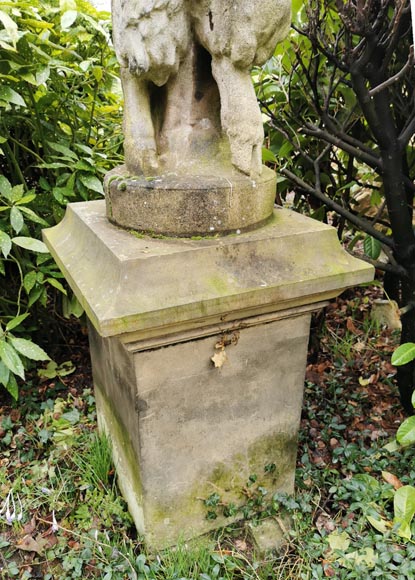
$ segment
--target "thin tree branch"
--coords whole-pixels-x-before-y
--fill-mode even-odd
[[[376,269],[394,274],[400,277],[408,277],[408,273],[406,269],[400,266],[396,266],[389,263],[385,263],[374,260],[367,256],[351,250],[345,248],[347,252],[351,255],[364,261],[374,266]]]
[[[384,90],[396,82],[405,75],[408,70],[414,65],[414,48],[415,47],[411,46],[409,56],[407,61],[400,71],[383,82],[373,88],[369,90],[369,95],[372,96]]]
[[[319,128],[309,123],[304,126],[303,130],[305,134],[319,138],[335,146],[340,148],[359,159],[377,171],[382,170],[382,163],[381,159],[359,148],[348,143],[344,140],[336,136],[331,134],[327,131]]]
[[[409,121],[402,131],[398,138],[399,147],[403,150],[405,148],[409,141],[411,139],[415,132],[415,114]]]
[[[285,168],[281,168],[279,172],[308,193],[314,196],[321,201],[331,209],[337,212],[351,223],[361,230],[364,231],[390,248],[394,248],[394,242],[390,237],[386,236],[374,228],[367,220],[360,218],[324,194],[319,190],[313,187],[290,171]]]

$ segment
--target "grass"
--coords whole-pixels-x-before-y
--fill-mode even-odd
[[[22,391],[20,406],[3,407],[0,429],[0,578],[59,580],[101,578],[105,580],[275,580],[295,580],[373,578],[401,580],[415,577],[415,547],[413,539],[403,539],[391,525],[381,532],[370,523],[370,518],[393,521],[394,480],[406,485],[415,482],[414,449],[389,452],[384,446],[399,423],[393,384],[387,365],[394,339],[358,319],[367,315],[365,307],[356,314],[355,302],[335,311],[335,343],[332,331],[324,331],[320,359],[308,369],[299,447],[295,497],[268,494],[251,480],[244,513],[253,526],[264,519],[290,518],[291,526],[279,553],[259,554],[243,521],[196,541],[185,543],[159,554],[148,554],[136,533],[124,501],[118,493],[108,438],[97,435],[94,397],[89,387],[75,393],[56,382],[40,396],[36,383]],[[365,348],[357,351],[352,348],[352,336],[361,329]],[[351,308],[353,312],[354,328],[346,323]],[[219,501],[208,510],[227,508]],[[342,345],[342,332],[348,344]]]

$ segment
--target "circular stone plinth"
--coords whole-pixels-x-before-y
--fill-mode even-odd
[[[130,176],[125,166],[120,166],[106,174],[104,184],[108,219],[113,223],[123,228],[151,234],[181,237],[201,236],[218,234],[222,235],[251,230],[264,224],[272,216],[276,189],[276,174],[268,168],[264,166],[261,176],[255,180],[235,172],[225,176],[188,175],[184,176],[171,173],[152,178],[141,176]]]

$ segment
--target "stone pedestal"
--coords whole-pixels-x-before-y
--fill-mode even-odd
[[[105,215],[105,201],[69,204],[64,222],[44,232],[46,243],[86,311],[90,322],[90,341],[99,423],[111,434],[119,484],[127,500],[136,525],[151,548],[158,549],[222,525],[225,520],[207,520],[204,499],[217,492],[222,502],[240,504],[243,500],[241,492],[251,474],[271,492],[293,491],[297,435],[300,417],[310,315],[345,288],[372,279],[373,268],[349,255],[340,248],[335,229],[287,210],[276,209],[270,223],[252,232],[212,239],[137,237],[110,224]]]
[[[272,217],[276,187],[276,173],[265,166],[261,175],[254,180],[231,168],[209,164],[205,175],[199,165],[197,174],[170,172],[157,177],[129,176],[126,166],[118,167],[108,173],[105,178],[106,202],[108,219],[113,223],[128,230],[179,237],[210,236],[245,232],[264,225]]]

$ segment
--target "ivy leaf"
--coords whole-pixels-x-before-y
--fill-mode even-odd
[[[18,354],[14,348],[8,343],[4,339],[0,339],[0,358],[8,369],[23,379],[25,378],[23,364]]]
[[[374,260],[378,259],[381,252],[381,243],[376,239],[369,235],[364,238],[363,244],[365,255]]]
[[[10,214],[10,222],[13,229],[16,233],[17,234],[20,232],[24,225],[24,220],[23,216],[21,212],[17,207],[13,206],[11,209]]]
[[[409,342],[400,345],[394,352],[392,355],[391,360],[392,365],[399,366],[407,364],[415,359],[415,343]]]
[[[15,350],[29,359],[37,361],[50,360],[50,358],[43,349],[31,341],[26,339],[10,337],[10,341]]]
[[[26,237],[15,237],[11,239],[13,243],[25,249],[41,253],[49,253],[47,246],[41,241],[34,238]]]

